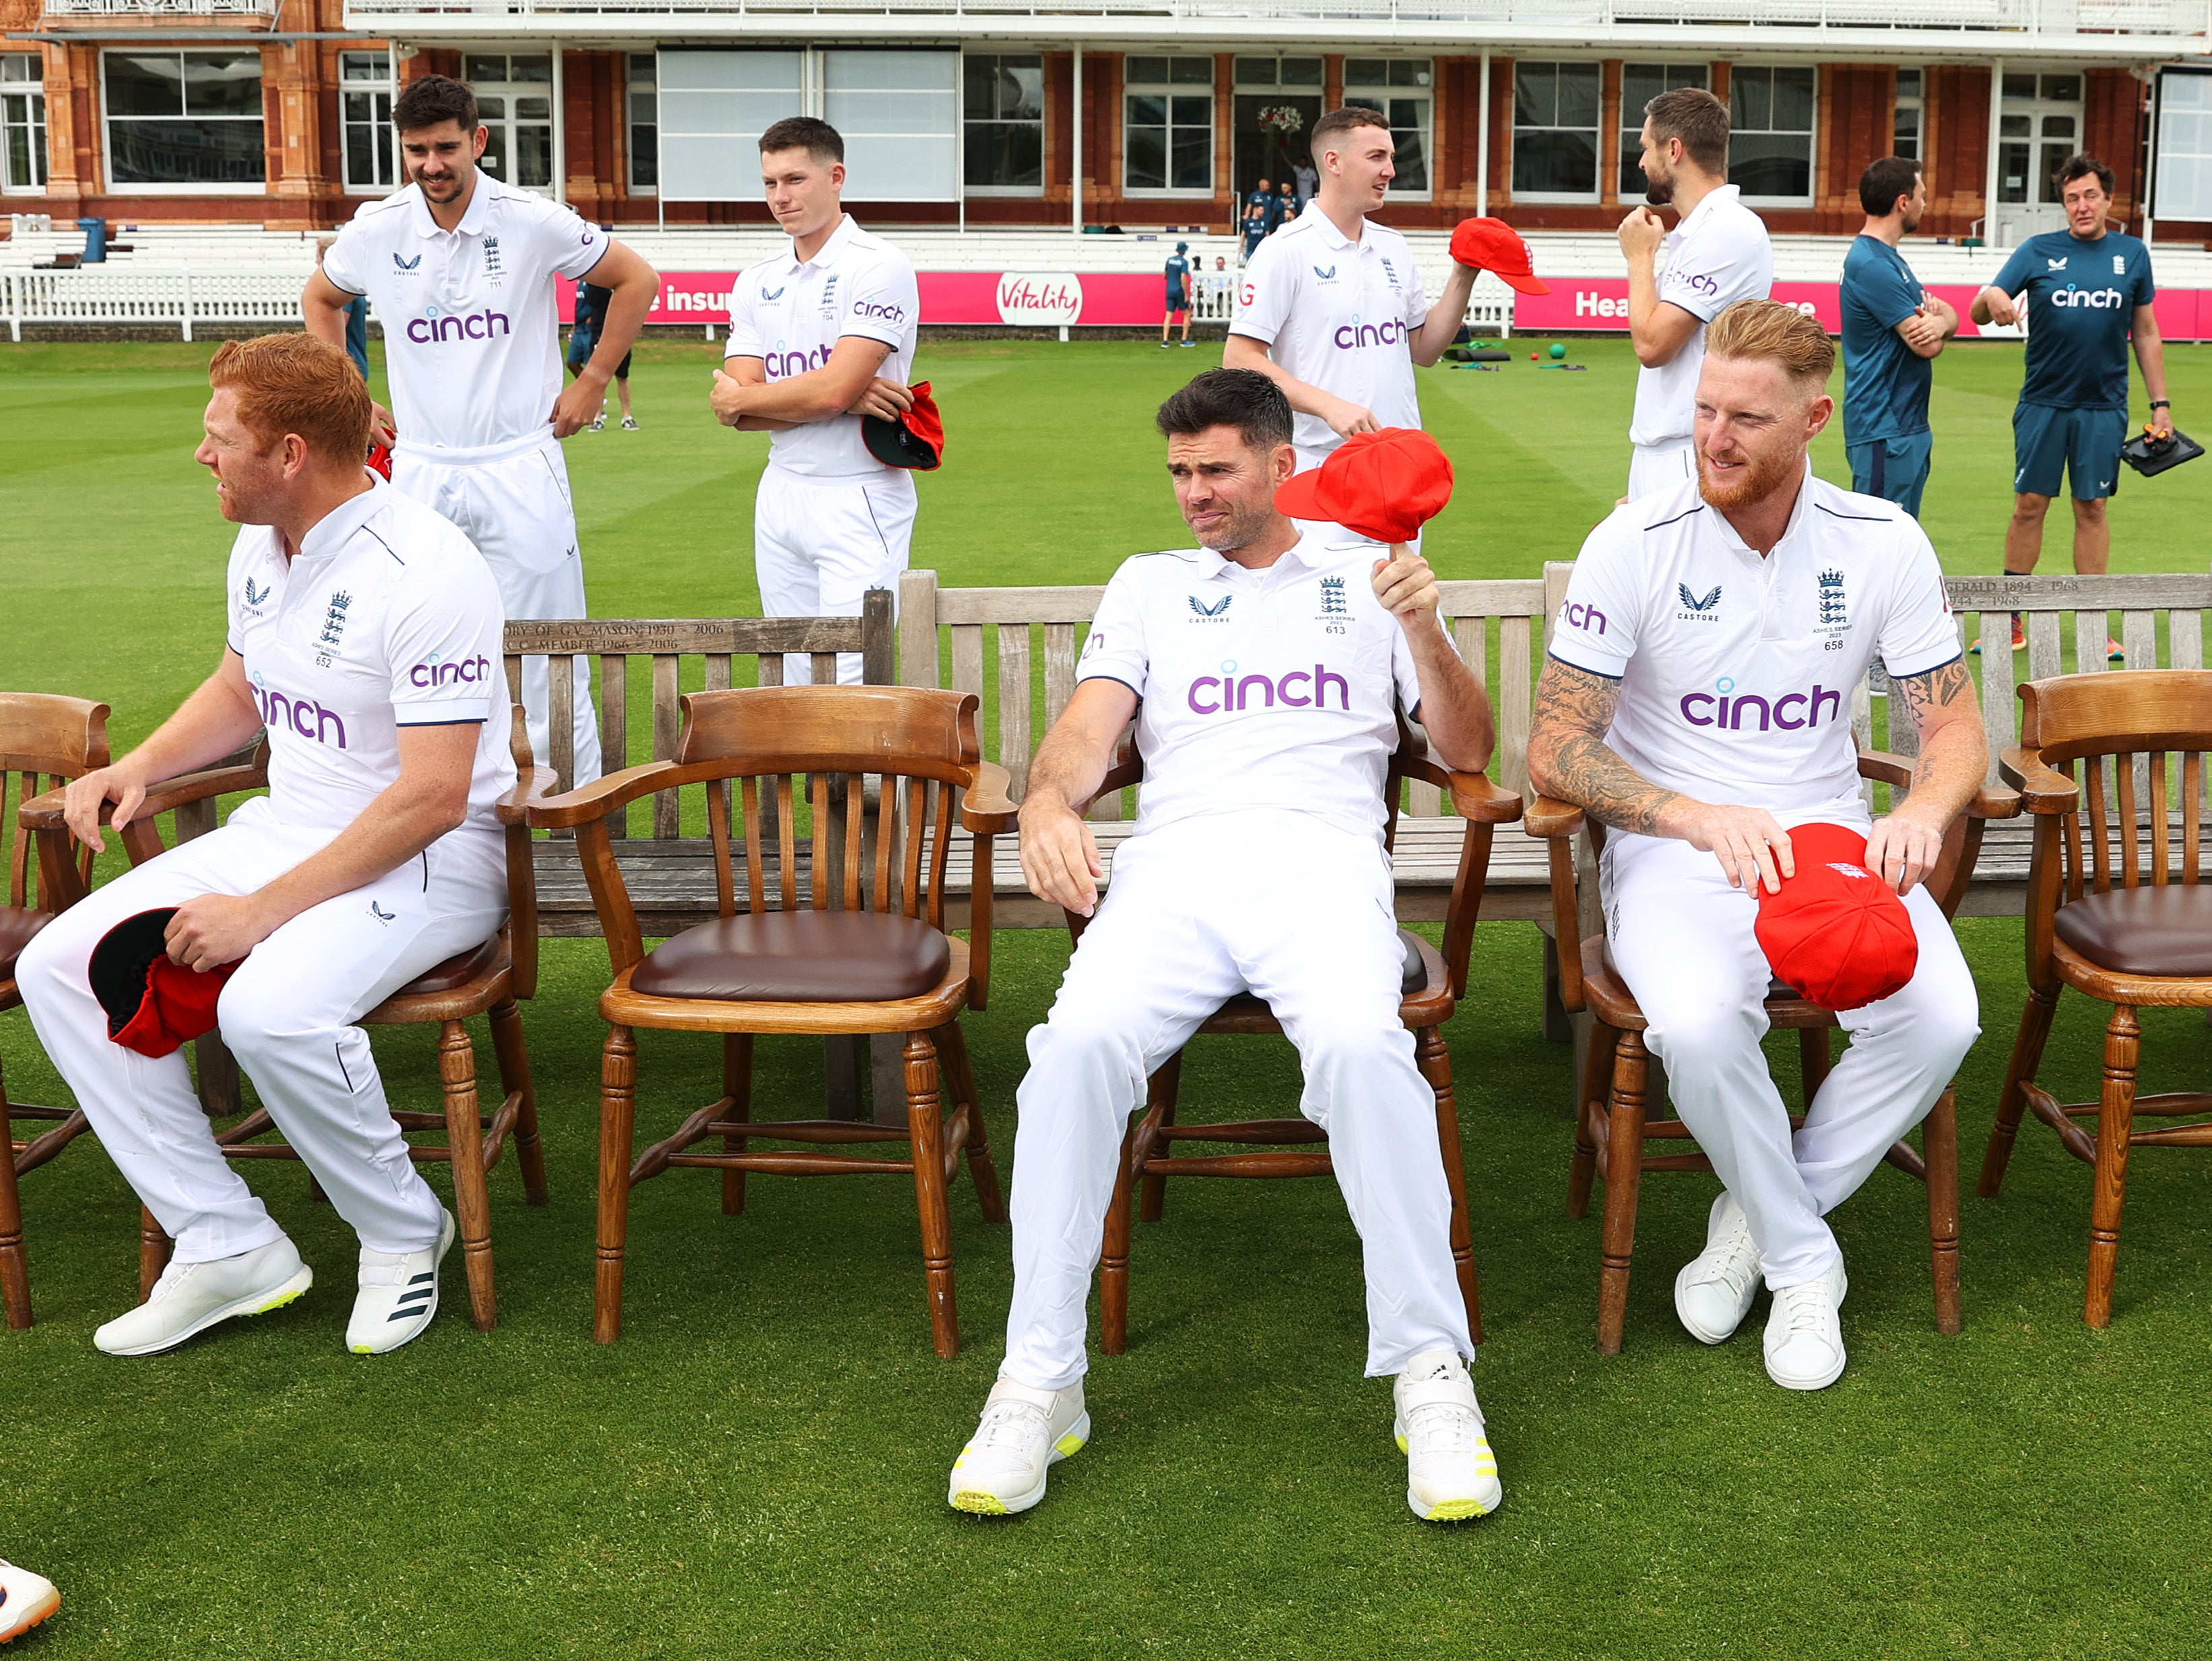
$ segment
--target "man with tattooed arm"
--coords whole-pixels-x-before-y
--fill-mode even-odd
[[[1711,325],[1695,408],[1698,478],[1620,507],[1589,537],[1579,557],[1543,671],[1528,754],[1533,782],[1607,827],[1600,871],[1610,958],[1647,1016],[1646,1043],[1665,1062],[1674,1103],[1725,1186],[1711,1213],[1706,1247],[1676,1279],[1676,1311],[1691,1334],[1712,1345],[1729,1338],[1749,1312],[1761,1276],[1774,1296],[1763,1346],[1769,1376],[1786,1389],[1823,1389],[1845,1361],[1837,1311],[1847,1289],[1841,1254],[1824,1216],[1857,1189],[1894,1141],[1928,1113],[1978,1033],[1976,990],[1946,918],[1922,884],[1936,863],[1945,830],[1984,778],[1986,741],[1934,551],[1916,521],[1895,506],[1814,478],[1806,451],[1835,411],[1825,388],[1835,349],[1816,322],[1786,306],[1756,299],[1731,305]],[[1796,873],[1790,831],[1818,821],[1866,833],[1865,867],[1902,895],[1918,945],[1917,967],[1904,989],[1838,1017],[1852,1040],[1794,1134],[1760,1049],[1771,969],[1754,934],[1758,895]],[[1859,792],[1850,698],[1877,654],[1892,678],[1893,713],[1909,711],[1921,743],[1914,788],[1888,817],[1871,822]]]

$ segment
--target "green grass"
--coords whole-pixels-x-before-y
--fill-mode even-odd
[[[0,1335],[0,1552],[55,1576],[65,1607],[21,1654],[58,1657],[1382,1656],[2183,1656],[2201,1642],[2212,1429],[2201,1409],[2212,1244],[2197,1156],[2145,1150],[2135,1159],[2114,1326],[2081,1325],[2088,1175],[2031,1124],[2001,1201],[1970,1194],[2022,993],[2016,922],[1965,923],[1986,1031],[1961,1075],[1966,1333],[1933,1331],[1918,1189],[1885,1170],[1837,1218],[1852,1273],[1845,1378],[1811,1397],[1767,1383],[1754,1328],[1714,1351],[1673,1322],[1671,1274],[1699,1242],[1710,1177],[1648,1182],[1624,1354],[1593,1354],[1597,1225],[1562,1214],[1570,1133],[1568,1052],[1540,1037],[1538,935],[1524,923],[1482,927],[1474,991],[1450,1028],[1489,1338],[1476,1373],[1508,1488],[1502,1513],[1472,1528],[1423,1529],[1405,1513],[1384,1384],[1359,1378],[1364,1329],[1356,1242],[1329,1183],[1188,1184],[1136,1238],[1131,1352],[1091,1374],[1097,1438],[1028,1518],[993,1525],[947,1513],[941,1484],[995,1368],[1010,1281],[1006,1240],[955,1189],[963,1356],[931,1356],[909,1184],[755,1179],[744,1217],[721,1218],[712,1178],[679,1171],[637,1191],[623,1340],[589,1342],[599,945],[554,941],[528,1027],[545,1120],[554,1203],[526,1208],[511,1166],[493,1175],[502,1325],[471,1330],[457,1275],[438,1325],[399,1355],[366,1363],[341,1350],[353,1246],[296,1168],[251,1171],[323,1279],[299,1304],[149,1362],[110,1361],[88,1340],[135,1293],[135,1204],[93,1141],[25,1180],[38,1327]],[[0,684],[103,697],[122,742],[146,732],[215,659],[227,532],[189,456],[207,348],[38,346],[0,352]],[[953,435],[946,470],[927,480],[915,558],[955,584],[1098,581],[1128,550],[1178,540],[1148,411],[1210,355],[1134,346],[926,346]],[[570,443],[596,610],[608,616],[753,611],[748,504],[763,447],[705,423],[706,349],[654,342],[638,354],[639,433]],[[1572,344],[1590,373],[1427,374],[1424,408],[1460,470],[1460,494],[1429,544],[1446,575],[1528,575],[1571,551],[1620,490],[1630,372],[1618,344]],[[2015,350],[1993,347],[1939,360],[1931,532],[1953,571],[1995,570],[2007,500]],[[1066,943],[1036,933],[1000,937],[992,1010],[969,1026],[987,1109],[1005,1166],[1026,1031],[1049,1007]],[[2116,507],[2116,569],[2201,569],[2212,468],[2129,484]],[[1193,1114],[1289,1111],[1297,1074],[1286,1046],[1224,1038],[1194,1045],[1184,1087]],[[656,1135],[718,1089],[705,1045],[646,1035],[640,1122]],[[2190,1012],[2146,1012],[2145,1089],[2185,1088],[2212,1071],[2212,1032]],[[2045,1075],[2069,1099],[2096,1089],[2096,1012],[2069,999]],[[763,1111],[794,1111],[820,1088],[818,1049],[763,1044]],[[20,1013],[0,1017],[0,1056],[18,1099],[57,1100],[62,1090]],[[394,1099],[435,1098],[426,1034],[378,1036]],[[2212,391],[2212,353],[2172,352],[2184,423]]]

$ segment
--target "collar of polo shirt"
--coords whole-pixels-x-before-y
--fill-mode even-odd
[[[1798,492],[1782,536],[1777,541],[1773,552],[1777,557],[1793,545],[1807,522],[1812,495],[1811,482],[1814,477],[1808,453],[1805,459]],[[1747,545],[1723,512],[1711,508],[1711,516],[1715,531],[1725,546],[1762,565],[1768,560]]]
[[[315,523],[303,538],[299,551],[300,558],[318,558],[336,551],[387,503],[392,487],[374,476],[371,489],[345,501]]]
[[[840,222],[811,261],[799,259],[795,249],[795,239],[792,240],[789,269],[794,273],[811,265],[821,265],[830,262],[834,256],[849,246],[858,231],[857,222],[848,212],[841,216]]]
[[[491,199],[503,188],[496,179],[479,167],[477,170],[467,207],[456,228],[457,234],[477,234],[482,231]],[[414,228],[418,235],[427,238],[447,234],[433,217],[428,198],[418,186],[413,208]]]
[[[1244,567],[1221,551],[1201,546],[1197,551],[1201,580],[1221,576],[1229,567],[1249,572],[1255,577],[1263,579],[1286,565],[1294,565],[1311,571],[1328,563],[1330,556],[1342,552],[1346,545],[1334,545],[1324,542],[1310,532],[1304,534],[1271,565],[1256,569]]]
[[[1706,194],[1689,214],[1682,218],[1676,229],[1686,234],[1693,224],[1710,216],[1709,210],[1738,201],[1741,195],[1741,188],[1732,184],[1723,184]]]

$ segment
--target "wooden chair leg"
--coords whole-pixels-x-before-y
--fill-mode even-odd
[[[149,1209],[142,1205],[139,1226],[139,1262],[140,1300],[142,1304],[147,1301],[173,1253],[173,1243]]]
[[[2047,991],[2032,988],[2026,1001],[1977,1188],[1978,1195],[1985,1198],[1997,1196],[2011,1154],[2026,1104],[2023,1086],[2035,1079],[2057,1007],[2059,990],[2055,986]]]
[[[928,1031],[910,1032],[902,1055],[913,1167],[915,1182],[933,1343],[939,1358],[953,1359],[959,1350],[949,1211],[943,1153],[943,1116],[939,1101],[937,1052]]]
[[[459,1228],[474,1325],[481,1331],[492,1329],[496,1321],[494,1266],[489,1234],[489,1208],[482,1140],[481,1112],[473,1045],[465,1021],[443,1022],[438,1055]]]
[[[1171,1128],[1176,1123],[1182,1054],[1179,1050],[1153,1074],[1148,1082],[1148,1109],[1159,1110],[1158,1125]],[[1142,1177],[1139,1214],[1143,1221],[1157,1222],[1163,1219],[1166,1176],[1148,1172]],[[1151,1157],[1165,1158],[1172,1156],[1172,1144],[1157,1144],[1159,1152]]]
[[[1825,1027],[1801,1029],[1799,1033],[1802,1087],[1803,1108],[1808,1111],[1814,1098],[1832,1067],[1830,1030]]]
[[[11,1329],[26,1329],[33,1324],[27,1276],[27,1264],[13,1140],[4,1075],[0,1074],[0,1302],[3,1302],[7,1323]]]
[[[193,1041],[198,1093],[204,1114],[210,1118],[233,1118],[243,1111],[240,1066],[217,1031],[211,1031]]]
[[[520,1099],[514,1135],[516,1157],[524,1181],[527,1204],[544,1207],[549,1200],[538,1119],[522,1024],[516,1003],[511,997],[489,1009],[489,1017],[502,1092],[519,1094]]]
[[[619,1338],[623,1262],[630,1184],[629,1171],[633,1151],[636,1052],[635,1036],[628,1027],[611,1025],[603,1050],[593,1337],[598,1343],[611,1344]]]
[[[1947,1086],[1923,1125],[1922,1145],[1927,1191],[1933,1289],[1938,1332],[1954,1336],[1963,1329],[1959,1250],[1960,1213],[1955,1086]]]
[[[1595,1172],[1595,1153],[1589,1104],[1607,1094],[1620,1032],[1593,1018],[1579,1092],[1575,1105],[1575,1147],[1571,1169],[1566,1215],[1574,1220],[1586,1217]]]
[[[723,1095],[730,1100],[729,1117],[734,1123],[750,1123],[750,1097],[754,1054],[754,1035],[744,1033],[725,1034],[723,1043]],[[722,1214],[732,1216],[741,1214],[744,1208],[747,1173],[740,1168],[725,1168],[722,1171]],[[726,1133],[723,1140],[724,1152],[740,1155],[747,1150],[747,1138]]]
[[[985,1221],[996,1224],[1007,1220],[1006,1212],[963,1029],[957,1019],[939,1031],[938,1036],[956,1107],[965,1105],[969,1133],[965,1148],[971,1182],[975,1189],[979,1208]]]
[[[1632,1031],[1621,1034],[1612,1082],[1596,1348],[1601,1354],[1618,1354],[1622,1344],[1642,1164],[1648,1056],[1642,1032]]]
[[[1132,1234],[1132,1209],[1137,1119],[1133,1116],[1127,1126],[1114,1188],[1105,1221],[1100,1269],[1100,1319],[1102,1351],[1109,1356],[1126,1353],[1129,1281],[1128,1261]]]
[[[2110,1325],[2140,1043],[2139,1027],[2134,1008],[2116,1005],[2106,1028],[2093,1196],[2093,1209],[2085,1320],[2094,1329]]]
[[[1449,1241],[1472,1342],[1479,1346],[1483,1341],[1477,1272],[1473,1252],[1465,1179],[1463,1144],[1458,1124],[1448,1050],[1436,1027],[1428,1027],[1416,1034],[1417,1066],[1434,1092],[1440,1153],[1451,1198]]]

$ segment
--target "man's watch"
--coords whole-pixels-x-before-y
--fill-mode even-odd
[[[2170,400],[2162,399],[2150,400],[2148,407],[2154,409],[2161,407],[2171,408]]]

